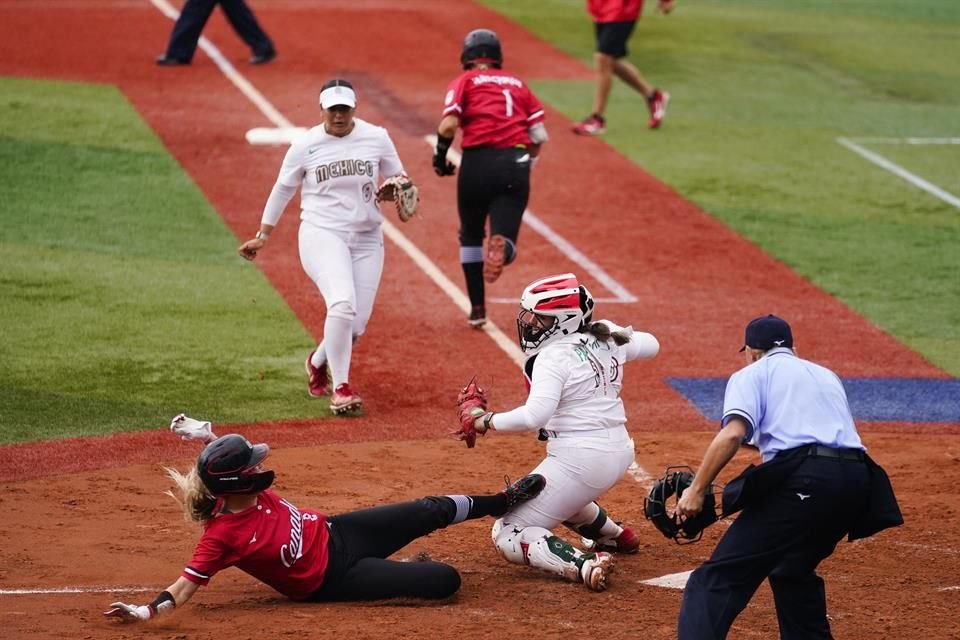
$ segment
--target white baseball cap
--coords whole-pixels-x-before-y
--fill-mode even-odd
[[[328,109],[334,106],[343,105],[352,108],[356,108],[356,95],[352,86],[348,81],[339,79],[331,80],[324,84],[321,90],[319,100],[320,104],[323,109]]]

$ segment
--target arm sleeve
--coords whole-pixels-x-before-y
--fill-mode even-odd
[[[269,196],[262,215],[261,223],[275,226],[279,220],[284,210],[304,178],[304,171],[301,159],[304,149],[302,144],[295,143],[290,146],[285,156],[276,182]]]
[[[530,391],[526,403],[520,407],[504,413],[496,413],[494,423],[496,430],[503,432],[514,432],[536,430],[546,425],[557,409],[568,373],[567,369],[562,364],[544,358],[543,352],[538,358],[532,378]]]
[[[223,560],[225,556],[221,543],[211,536],[203,535],[198,543],[190,562],[184,569],[180,576],[198,585],[206,585],[215,574],[224,568]]]
[[[395,146],[387,131],[383,129],[383,153],[379,162],[379,172],[381,178],[386,178],[404,174],[406,173]]]
[[[462,75],[452,82],[448,87],[444,97],[444,107],[442,112],[442,116],[453,115],[460,117],[463,111],[464,85],[461,81]]]
[[[276,225],[287,205],[296,192],[297,186],[286,186],[278,180],[275,184],[265,205],[261,220],[262,224]]]
[[[660,345],[656,337],[649,333],[633,331],[631,335],[631,340],[624,347],[627,361],[638,359],[648,359],[652,358],[658,354]]]
[[[721,428],[725,427],[732,416],[739,416],[747,423],[748,428],[742,443],[758,446],[758,432],[756,428],[757,422],[762,416],[762,409],[759,389],[753,377],[744,369],[733,374],[727,384],[724,396],[723,415],[721,422]]]

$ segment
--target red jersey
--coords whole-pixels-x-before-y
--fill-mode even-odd
[[[200,585],[206,585],[212,576],[223,569],[235,566],[292,599],[305,600],[322,585],[327,566],[329,533],[324,515],[312,510],[300,510],[270,490],[259,493],[257,506],[238,513],[221,514],[204,523],[204,532],[195,549],[192,559],[181,575],[185,578]]]
[[[458,116],[463,133],[461,144],[462,148],[477,147],[487,147],[502,149],[524,144],[530,144],[529,127],[544,120],[544,108],[525,84],[514,74],[496,69],[470,69],[456,78],[447,88],[443,116],[454,114]]]
[[[602,23],[630,21],[636,21],[641,13],[643,4],[643,0],[588,0],[588,11],[595,22]]]

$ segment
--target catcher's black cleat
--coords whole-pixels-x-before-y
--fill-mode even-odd
[[[546,485],[546,478],[539,474],[529,474],[510,484],[508,476],[504,479],[508,485],[504,491],[502,492],[506,499],[506,506],[504,513],[516,505],[534,498],[540,494]]]

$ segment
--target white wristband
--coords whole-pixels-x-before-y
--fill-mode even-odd
[[[269,238],[269,234],[265,232],[261,231],[257,231],[255,235],[255,239],[262,240],[266,240]]]

